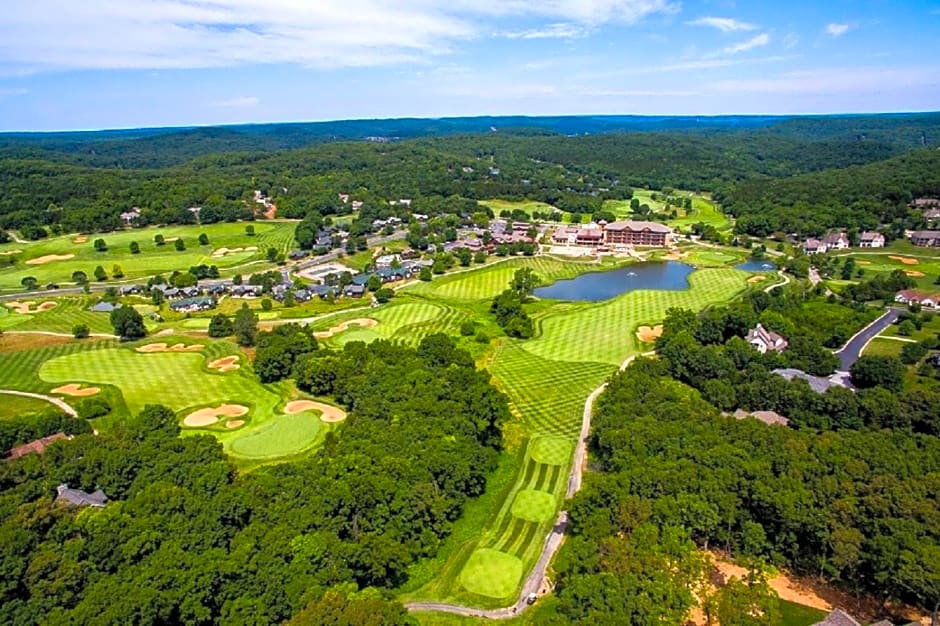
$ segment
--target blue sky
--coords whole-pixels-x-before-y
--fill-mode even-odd
[[[0,15],[0,130],[49,130],[412,116],[423,117],[502,114],[691,114],[884,112],[940,109],[940,1],[896,0],[683,1],[649,0],[35,0],[7,3]]]

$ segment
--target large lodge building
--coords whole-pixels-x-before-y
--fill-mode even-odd
[[[586,225],[580,228],[570,226],[557,229],[553,237],[555,243],[586,246],[622,246],[626,245],[637,246],[663,247],[668,245],[673,231],[665,225],[647,221],[617,221],[608,224],[604,223]]]

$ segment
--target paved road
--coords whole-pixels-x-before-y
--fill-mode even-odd
[[[841,364],[839,368],[843,371],[849,371],[851,367],[858,359],[867,343],[895,321],[896,321],[903,309],[891,308],[888,311],[850,338],[842,348],[834,353],[839,357]]]
[[[37,399],[46,401],[53,404],[72,417],[78,417],[76,410],[59,398],[42,394],[26,392],[4,389],[0,389],[0,394],[12,395]]]
[[[763,290],[767,293],[778,287],[783,287],[790,283],[790,277],[781,270],[777,272],[782,279],[782,282],[776,283],[768,286]]]

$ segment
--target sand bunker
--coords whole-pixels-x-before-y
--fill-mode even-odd
[[[913,258],[898,256],[892,256],[887,257],[890,259],[898,261],[906,265],[915,265],[920,264],[918,260]]]
[[[766,280],[766,276],[756,275],[758,276],[753,276],[746,281],[749,283],[757,283]]]
[[[59,255],[51,254],[35,258],[24,261],[28,265],[40,265],[52,262],[72,259],[76,255],[72,254]]]
[[[243,420],[230,420],[225,423],[225,427],[230,429],[234,429],[243,426],[246,422]]]
[[[211,369],[215,369],[221,372],[226,372],[240,369],[239,360],[239,356],[231,356],[223,357],[212,361],[207,365]]]
[[[369,328],[375,327],[378,323],[376,320],[369,318],[359,318],[346,321],[325,331],[314,332],[315,338],[320,339],[328,338],[340,332],[347,330],[350,326],[355,325],[360,327]]]
[[[905,273],[907,276],[916,278],[923,277],[926,275],[922,272],[918,271],[906,270]]]
[[[20,253],[23,251],[20,249],[16,249],[12,250],[0,252],[0,256],[6,256]]]
[[[43,302],[34,308],[30,308],[37,303],[34,301],[26,301],[22,302],[16,301],[11,301],[4,304],[18,314],[26,314],[37,313],[47,311],[56,307],[58,303],[51,301]]]
[[[192,412],[185,417],[183,423],[185,426],[197,428],[213,425],[217,422],[219,417],[239,417],[247,414],[249,409],[245,406],[233,404],[223,404],[216,407],[209,407],[197,410]]]
[[[862,260],[856,260],[856,264],[863,265],[870,265],[871,263],[870,261]]]
[[[676,261],[686,257],[690,254],[688,251],[684,252],[680,252],[677,250],[671,250],[664,258],[665,260]]]
[[[242,248],[243,247],[231,248],[223,247],[218,249],[213,252],[212,257],[223,257],[230,254],[241,252],[253,252],[258,250],[257,246],[250,246]]]
[[[294,414],[311,410],[316,410],[322,412],[321,421],[328,423],[333,423],[343,421],[346,417],[346,413],[338,407],[314,401],[306,400],[295,400],[289,402],[285,405],[284,412],[287,414]]]
[[[100,393],[100,388],[96,387],[89,387],[82,389],[80,384],[68,384],[52,389],[51,393],[60,394],[77,397],[82,397],[94,395]]]
[[[80,244],[85,243],[89,240],[87,236],[77,236],[72,240],[74,244]]]
[[[637,337],[642,342],[651,343],[661,336],[663,331],[663,325],[656,325],[655,327],[645,326],[640,326],[637,331]]]
[[[136,348],[137,352],[145,353],[164,352],[189,352],[202,350],[205,347],[201,344],[195,344],[187,345],[180,343],[168,347],[166,343],[151,343]]]

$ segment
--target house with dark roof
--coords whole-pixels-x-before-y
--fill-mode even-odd
[[[910,204],[910,208],[921,210],[935,207],[940,209],[940,199],[936,198],[915,198]]]
[[[813,391],[820,394],[825,393],[829,388],[837,386],[852,389],[852,387],[848,373],[837,373],[827,378],[809,374],[799,369],[791,368],[772,369],[772,373],[778,375],[787,380],[791,381],[797,378],[805,380]]]
[[[940,246],[940,231],[936,230],[924,230],[920,231],[915,231],[911,234],[910,239],[913,245],[920,247],[936,247]]]
[[[64,483],[57,486],[57,496],[55,502],[71,505],[82,506],[104,507],[108,497],[99,489],[90,494],[81,490],[68,488],[68,484]]]
[[[348,297],[362,297],[366,291],[366,287],[363,285],[350,284],[345,287],[343,293]]]
[[[116,309],[121,308],[121,303],[113,303],[105,301],[100,301],[91,307],[90,310],[94,312],[110,313]]]
[[[861,626],[861,624],[850,615],[841,609],[836,608],[822,621],[812,625],[813,626]]]
[[[214,298],[206,296],[200,297],[190,297],[181,299],[170,303],[169,308],[173,311],[181,313],[189,313],[208,310],[215,308],[216,302]]]
[[[765,329],[760,323],[755,328],[750,331],[746,337],[746,341],[758,350],[762,354],[769,351],[780,352],[784,351],[788,346],[787,340],[780,335],[772,331]]]
[[[56,441],[70,439],[64,432],[57,432],[57,433],[14,447],[6,453],[6,457],[9,461],[32,453],[42,454],[48,446]]]
[[[787,418],[773,411],[765,410],[747,412],[741,409],[737,409],[732,415],[737,419],[744,419],[752,417],[768,425],[778,425],[787,426],[790,422]]]

